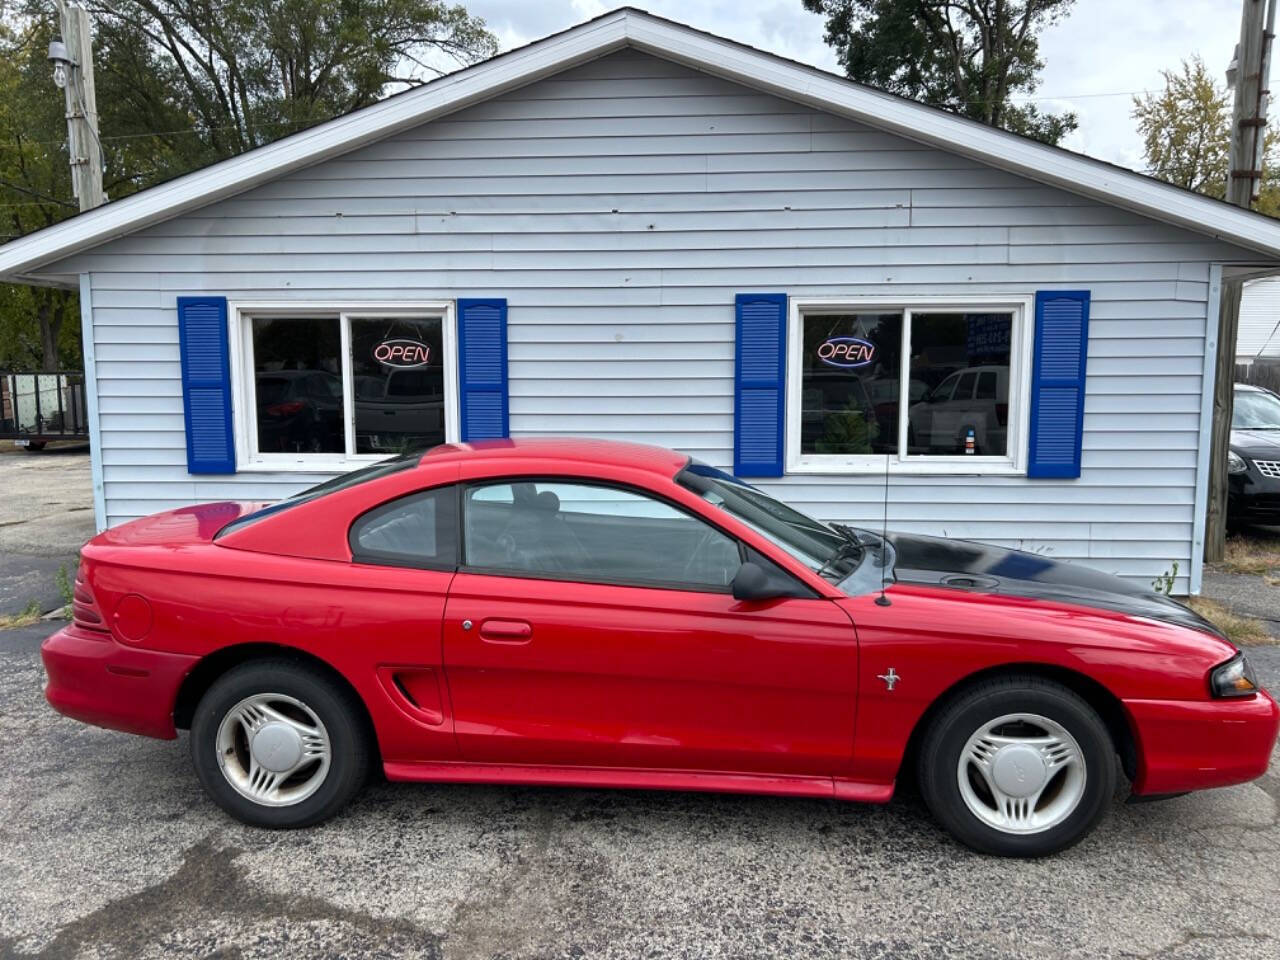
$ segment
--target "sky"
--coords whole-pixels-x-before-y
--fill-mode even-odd
[[[1042,83],[1032,97],[1046,110],[1075,110],[1081,126],[1062,146],[1134,169],[1143,168],[1142,145],[1131,116],[1133,94],[1162,88],[1161,69],[1176,69],[1181,60],[1199,53],[1212,74],[1222,79],[1239,35],[1241,0],[1077,0],[1071,12],[1041,35]],[[801,0],[636,0],[630,5],[799,61],[838,73],[834,53],[823,41],[823,18],[804,9]],[[602,0],[466,0],[467,10],[484,18],[505,51],[625,4]]]

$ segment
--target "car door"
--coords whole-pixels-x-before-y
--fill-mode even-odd
[[[809,595],[755,603],[736,601],[728,589],[743,551],[738,542],[691,513],[646,493],[582,481],[528,479],[472,485],[462,495],[463,565],[450,586],[444,625],[444,659],[461,755],[472,762],[829,775],[849,768],[856,703],[857,643],[851,620],[835,602]]]
[[[963,452],[962,428],[966,426],[971,413],[976,374],[970,370],[960,373],[953,393],[948,401],[937,405],[934,415],[932,443],[938,448],[931,452],[943,453]]]

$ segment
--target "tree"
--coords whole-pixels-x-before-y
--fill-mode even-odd
[[[1225,197],[1229,157],[1231,107],[1229,91],[1212,77],[1199,56],[1182,62],[1179,69],[1162,71],[1164,90],[1134,97],[1132,113],[1143,141],[1146,168],[1150,175],[1182,187],[1218,198]],[[1276,168],[1277,136],[1269,132],[1264,141],[1263,179],[1254,209],[1272,216],[1280,215],[1280,184],[1270,172]]]
[[[1132,113],[1143,141],[1147,170],[1151,175],[1180,186],[1216,197],[1224,197],[1228,165],[1230,106],[1226,89],[1218,87],[1199,56],[1183,61],[1178,71],[1163,70],[1164,88],[1159,94],[1149,93],[1134,97]]]
[[[496,51],[496,42],[479,19],[437,0],[199,0],[81,0],[93,13],[95,69],[106,195],[113,200],[373,102],[387,94]],[[57,31],[52,5],[45,0],[17,0],[16,4],[0,2],[0,243],[51,225],[78,212],[69,182],[63,98],[51,80],[46,47]],[[81,360],[76,295],[54,288],[0,285],[0,369],[76,367]]]
[[[389,93],[497,53],[497,44],[480,19],[440,0],[222,0],[216,5],[204,0],[86,0],[104,41],[139,38],[163,59],[165,83],[192,118],[210,147],[221,157],[236,154],[312,124],[369,105]],[[150,78],[134,76],[133,83],[146,88]]]
[[[1049,114],[1030,104],[1016,104],[1017,95],[1035,91],[1043,64],[1038,55],[1038,32],[1062,17],[1075,0],[804,0],[805,9],[826,16],[825,41],[836,50],[839,62],[851,79],[1054,145],[1078,126],[1073,113]]]

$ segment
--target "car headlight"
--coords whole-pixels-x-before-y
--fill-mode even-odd
[[[1246,473],[1249,465],[1245,459],[1233,451],[1228,451],[1227,472],[1230,475],[1236,475]]]
[[[1259,690],[1256,677],[1243,653],[1238,653],[1235,657],[1213,669],[1210,674],[1210,691],[1215,697],[1230,698],[1251,696]]]

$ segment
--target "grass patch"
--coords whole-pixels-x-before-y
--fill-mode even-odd
[[[1250,617],[1238,615],[1216,601],[1202,596],[1193,596],[1184,601],[1190,608],[1222,630],[1229,640],[1238,645],[1250,645],[1273,644],[1279,642],[1271,636],[1261,622]]]
[[[7,629],[31,625],[39,621],[41,617],[41,611],[38,601],[32,600],[22,612],[12,615],[0,616],[0,629]]]
[[[1280,542],[1268,539],[1261,539],[1238,534],[1226,540],[1224,560],[1213,565],[1216,569],[1229,573],[1259,575],[1267,575],[1280,568]]]

